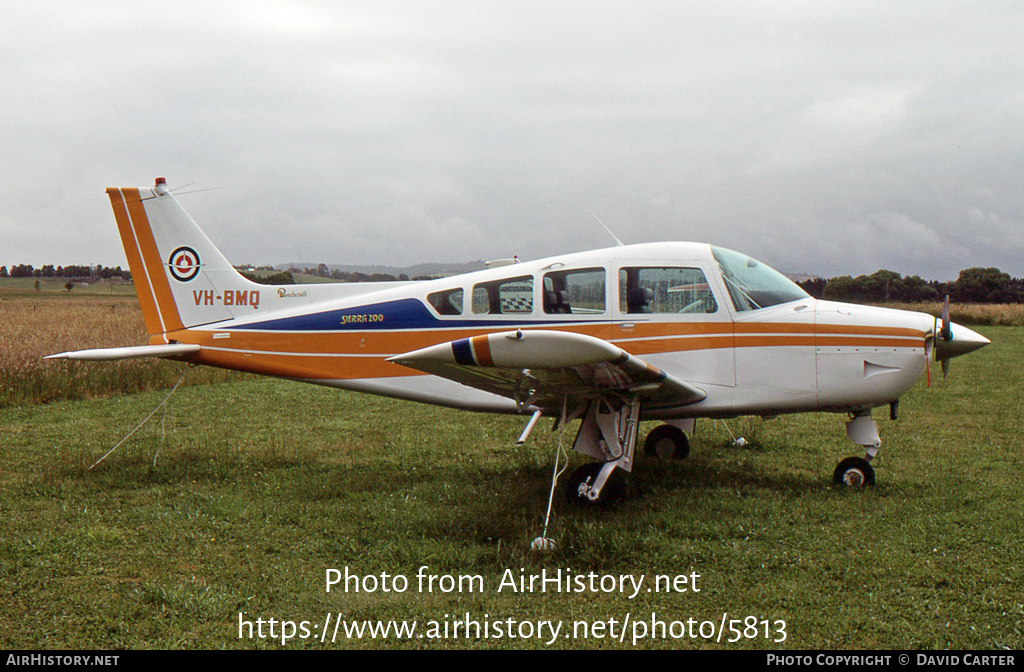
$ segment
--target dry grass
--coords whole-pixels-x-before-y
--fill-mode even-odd
[[[73,350],[146,344],[148,340],[138,302],[134,297],[101,296],[54,297],[43,294],[37,297],[0,300],[0,408],[27,403],[42,403],[56,400],[106,396],[160,388],[172,385],[180,374],[182,364],[157,360],[132,360],[100,363],[42,360],[43,356]],[[191,383],[221,381],[240,376],[203,367],[189,376]]]
[[[90,297],[76,300],[32,299],[0,301],[0,323],[4,324],[0,336],[0,360],[5,370],[23,372],[38,365],[40,357],[69,350],[146,344],[148,340],[137,298],[122,297],[97,300]]]
[[[1024,326],[1024,304],[951,304],[950,311],[950,319],[954,322],[965,325],[1008,326]],[[927,313],[938,317],[941,313],[943,302],[933,302],[909,303],[896,302],[881,304],[886,307]]]

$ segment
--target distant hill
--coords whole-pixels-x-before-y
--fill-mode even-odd
[[[361,273],[369,275],[378,274],[385,274],[397,276],[404,274],[410,278],[422,276],[448,276],[480,270],[487,268],[484,261],[474,261],[458,264],[447,263],[422,263],[407,267],[403,267],[379,265],[359,265],[325,264],[332,271],[355,273]],[[285,271],[291,268],[303,269],[308,268],[316,268],[317,264],[312,264],[300,262],[275,265],[275,269]]]

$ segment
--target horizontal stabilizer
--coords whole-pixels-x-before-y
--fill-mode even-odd
[[[200,351],[201,347],[195,344],[167,344],[163,345],[152,345],[129,347],[93,349],[67,352],[44,357],[44,359],[65,359],[83,361],[108,361],[149,357],[168,357],[192,354]]]

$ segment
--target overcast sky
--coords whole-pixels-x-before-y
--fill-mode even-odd
[[[171,187],[194,183],[178,199],[233,263],[316,262],[401,265],[509,257],[534,258],[615,244],[581,203],[585,202],[625,242],[703,240],[745,252],[783,271],[826,275],[871,273],[880,267],[933,279],[953,279],[961,268],[993,265],[1019,278],[1024,269],[1024,3],[971,1],[637,2],[562,1],[276,2],[39,2],[4,3],[0,34],[0,263],[126,265],[104,188],[147,185],[164,175]]]

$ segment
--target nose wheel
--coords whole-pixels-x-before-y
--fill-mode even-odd
[[[850,457],[841,461],[833,473],[833,480],[834,484],[853,488],[871,486],[875,485],[875,474],[873,468],[866,459],[858,457]]]

